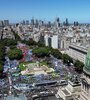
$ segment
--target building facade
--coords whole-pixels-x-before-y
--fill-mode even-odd
[[[87,48],[83,48],[83,47],[71,44],[70,46],[69,44],[69,50],[67,52],[69,56],[76,60],[78,60],[84,63],[85,63],[86,56],[87,52]]]
[[[58,49],[58,43],[59,45],[58,39],[58,35],[51,35],[51,36],[47,34],[44,36],[45,45],[51,47],[55,49]]]
[[[89,49],[86,57],[85,66],[83,69],[83,73],[82,84],[82,89],[80,97],[80,100],[90,100],[90,49]]]
[[[81,85],[79,81],[77,76],[73,76],[75,77],[72,77],[69,81],[67,86],[59,89],[57,93],[62,99],[63,100],[78,100],[79,97],[81,92]]]

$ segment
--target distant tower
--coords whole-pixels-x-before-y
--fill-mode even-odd
[[[76,26],[78,26],[79,22],[78,24],[78,20],[76,23]]]
[[[26,20],[26,25],[29,25],[29,20]]]
[[[67,27],[69,25],[68,18],[66,18],[66,22],[65,23]]]
[[[59,24],[60,19],[59,21],[59,17],[57,17],[57,21]]]
[[[39,23],[37,19],[36,18],[35,26],[38,28]]]
[[[65,20],[63,23],[64,27],[65,25]]]
[[[51,27],[51,22],[49,21],[48,23],[48,27]]]
[[[44,24],[45,23],[41,20],[39,20],[38,23],[39,26],[43,26]]]
[[[25,20],[23,20],[22,23],[22,25],[25,25]]]
[[[78,21],[75,22],[74,20],[74,26],[78,26]]]
[[[3,27],[4,25],[3,21],[1,19],[0,23],[0,27]]]
[[[9,26],[9,20],[4,20],[4,26]]]
[[[42,21],[42,25],[44,25],[44,21]]]
[[[74,20],[74,26],[76,26],[76,22]]]
[[[55,21],[55,26],[58,28],[60,25],[60,20],[58,16]]]
[[[32,25],[36,24],[34,22],[34,18],[32,18],[31,21],[31,25]]]

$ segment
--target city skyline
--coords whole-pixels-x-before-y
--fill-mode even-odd
[[[27,20],[27,19],[30,20],[33,16],[36,19],[38,19],[54,21],[55,17],[60,17],[61,22],[65,21],[66,18],[68,18],[71,23],[74,21],[78,21],[82,23],[90,23],[90,16],[89,12],[90,6],[89,7],[90,1],[90,0],[26,0],[28,1],[24,0],[1,0],[0,3],[0,11],[1,13],[0,20],[7,19],[8,19],[12,22],[15,22],[20,21],[24,19]]]

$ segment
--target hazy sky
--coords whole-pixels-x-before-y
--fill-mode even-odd
[[[8,19],[12,21],[19,21],[25,19],[29,19],[29,21],[32,17],[40,19],[53,20],[54,20],[56,16],[59,16],[62,22],[63,20],[64,22],[65,18],[68,18],[70,22],[74,21],[74,20],[82,22],[90,22],[90,0],[0,0],[0,20],[4,19]]]

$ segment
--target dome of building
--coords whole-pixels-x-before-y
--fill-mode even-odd
[[[87,73],[85,74],[90,75],[90,49],[89,47],[87,54],[85,62],[85,67],[83,69],[84,73]]]

